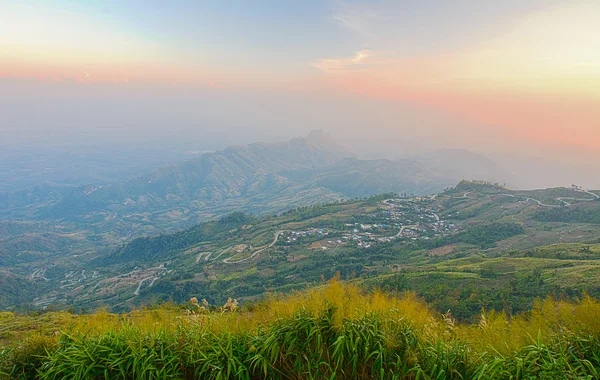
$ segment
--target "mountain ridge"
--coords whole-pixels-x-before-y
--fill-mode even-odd
[[[176,164],[160,167],[148,173],[128,180],[107,185],[82,187],[78,188],[55,205],[45,210],[45,217],[55,217],[80,218],[89,213],[113,213],[144,212],[150,209],[165,212],[176,207],[181,212],[201,212],[208,208],[220,208],[218,204],[238,203],[255,196],[266,195],[275,201],[293,188],[295,192],[321,194],[323,202],[345,197],[360,197],[387,192],[404,192],[422,195],[436,193],[466,177],[459,173],[450,173],[447,167],[416,159],[400,160],[362,160],[337,143],[331,135],[321,130],[314,130],[306,136],[273,143],[254,143],[243,146],[231,146],[216,152],[204,153],[199,157]],[[254,210],[250,207],[244,210],[252,212],[277,211],[273,208],[257,206]],[[480,172],[486,172],[485,167],[492,167],[493,162],[489,160],[480,165]],[[294,201],[294,206],[303,203]]]
[[[276,191],[278,185],[284,184],[289,180],[277,174],[283,170],[322,167],[335,162],[349,154],[329,144],[323,144],[322,139],[328,139],[328,135],[311,133],[307,138],[298,138],[287,141],[268,144],[256,143],[245,146],[230,146],[221,151],[204,154],[197,158],[168,166],[160,167],[147,174],[122,182],[103,186],[79,188],[61,202],[51,211],[59,214],[70,211],[96,211],[110,205],[121,203],[126,207],[140,202],[142,207],[147,207],[150,201],[167,207],[169,203],[177,205],[179,200],[205,199],[211,201],[216,201],[248,195],[253,195],[260,191]],[[322,146],[328,146],[327,151]]]

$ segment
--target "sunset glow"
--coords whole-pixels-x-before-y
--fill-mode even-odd
[[[0,378],[21,379],[370,379],[600,379],[600,19],[599,0],[0,0]]]
[[[0,78],[38,81],[40,86],[54,82],[70,82],[82,84],[108,83],[120,86],[133,86],[143,84],[221,89],[249,89],[286,91],[345,92],[373,99],[393,99],[399,102],[425,105],[449,112],[459,118],[499,130],[508,140],[519,134],[520,138],[600,148],[600,22],[600,3],[594,0],[554,1],[532,1],[519,3],[510,1],[494,16],[463,1],[456,2],[455,9],[414,4],[414,21],[407,7],[397,7],[393,1],[361,2],[328,2],[287,7],[267,2],[257,5],[252,14],[242,19],[242,11],[232,6],[199,6],[183,5],[150,10],[116,2],[81,4],[60,1],[23,4],[4,4],[0,26]],[[464,14],[460,25],[450,25],[443,12]],[[419,31],[413,36],[406,34],[405,23]]]

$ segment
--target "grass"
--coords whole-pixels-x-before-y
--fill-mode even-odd
[[[501,313],[483,313],[477,324],[458,324],[449,312],[440,316],[409,292],[393,296],[377,291],[366,292],[353,285],[334,280],[326,285],[282,297],[275,297],[232,312],[217,309],[212,311],[188,305],[186,310],[170,305],[118,315],[102,310],[93,314],[76,316],[58,312],[46,317],[59,332],[50,333],[40,328],[6,344],[0,351],[0,377],[20,379],[256,379],[262,378],[283,379],[455,379],[598,378],[600,365],[600,302],[587,296],[574,303],[546,299],[538,301],[530,312],[510,318]],[[12,315],[17,319],[35,318]]]

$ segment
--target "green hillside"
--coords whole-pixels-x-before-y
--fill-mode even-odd
[[[39,297],[15,296],[33,309],[53,304],[88,304],[88,281],[125,274],[135,270],[143,275],[147,260],[129,268],[115,267],[116,262],[106,262],[101,259],[140,237],[151,237],[194,228],[199,223],[216,220],[228,214],[240,212],[261,218],[304,206],[328,204],[388,192],[403,194],[431,194],[453,185],[462,178],[462,174],[448,169],[454,163],[472,162],[473,173],[499,173],[493,163],[469,152],[454,152],[429,160],[360,160],[339,145],[326,133],[316,130],[307,136],[277,143],[257,143],[246,146],[233,146],[217,152],[204,153],[194,159],[159,168],[136,177],[111,183],[103,182],[75,188],[67,186],[45,185],[0,194],[0,267],[23,281],[33,281],[40,292]],[[255,245],[268,244],[276,231],[252,231],[258,235]],[[165,251],[151,255],[164,258],[174,254],[173,264],[183,265],[175,250]],[[132,274],[127,281],[115,280],[115,294],[120,293],[122,282],[142,281]],[[360,259],[345,269],[360,273],[362,264]],[[188,270],[177,270],[177,276],[195,277]],[[16,306],[0,303],[0,308]],[[336,270],[326,270],[328,276]],[[153,267],[163,265],[158,261]]]
[[[52,266],[35,267],[35,263],[27,263],[28,273],[18,278],[35,285],[39,292],[33,300],[25,293],[18,303],[28,308],[67,307],[92,309],[101,305],[120,311],[143,305],[171,301],[181,303],[193,296],[200,296],[212,303],[224,303],[230,296],[246,303],[273,293],[302,289],[338,275],[345,280],[395,291],[410,290],[421,296],[439,312],[450,310],[460,320],[473,320],[483,308],[514,314],[531,308],[536,297],[554,296],[572,299],[585,293],[596,296],[600,293],[598,249],[600,224],[563,221],[554,222],[540,221],[539,214],[558,210],[600,212],[600,203],[576,189],[552,189],[528,192],[514,191],[492,184],[477,182],[464,182],[433,197],[405,197],[389,194],[363,199],[296,208],[277,215],[263,216],[236,213],[174,233],[139,238],[102,251],[84,250],[72,256],[57,256]],[[554,205],[567,197],[582,200],[561,206]]]

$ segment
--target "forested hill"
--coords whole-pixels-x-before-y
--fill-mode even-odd
[[[39,307],[54,305],[85,307],[107,305],[118,311],[139,305],[170,300],[182,302],[194,296],[205,298],[212,303],[223,303],[230,296],[243,302],[262,297],[268,293],[300,289],[338,274],[344,279],[392,290],[413,290],[442,312],[451,309],[457,318],[469,319],[478,314],[482,307],[514,313],[528,309],[536,298],[552,293],[574,298],[585,292],[600,296],[600,224],[577,218],[552,220],[557,215],[592,215],[600,213],[600,200],[592,194],[576,188],[563,188],[529,191],[516,191],[484,182],[464,182],[435,196],[402,196],[390,193],[365,199],[337,201],[329,204],[297,207],[279,214],[258,216],[237,212],[177,232],[136,238],[113,249],[84,254],[73,260],[59,259],[54,266],[35,267],[31,262],[28,282],[40,286],[37,299],[28,301]]]
[[[205,202],[217,203],[237,199],[237,203],[252,204],[257,209],[268,208],[268,202],[259,201],[269,197],[276,198],[290,197],[289,190],[293,188],[295,194],[306,192],[306,195],[322,196],[324,200],[340,197],[333,192],[307,184],[296,183],[278,173],[285,171],[324,167],[352,155],[333,143],[328,135],[320,132],[313,132],[306,137],[270,144],[258,143],[245,146],[232,146],[222,151],[204,154],[197,158],[174,165],[158,168],[150,173],[119,183],[103,186],[90,186],[81,188],[51,209],[48,213],[79,215],[95,211],[110,211],[123,212],[142,210],[166,210],[177,207],[187,207],[193,210],[207,209]],[[300,202],[305,200],[300,196],[292,202]]]
[[[151,230],[160,231],[179,228],[228,213],[238,211],[258,214],[283,211],[288,208],[306,205],[327,203],[344,198],[363,197],[386,192],[406,193],[419,195],[434,194],[454,184],[469,174],[449,169],[456,154],[443,165],[434,160],[361,160],[335,142],[330,135],[321,131],[313,131],[308,136],[275,143],[257,143],[246,146],[233,146],[218,152],[206,153],[195,159],[157,169],[149,173],[126,181],[105,185],[92,185],[78,188],[56,203],[39,209],[36,215],[46,220],[61,218],[87,224],[91,223],[105,231],[114,230],[117,223],[137,234]],[[477,156],[463,152],[460,156],[461,162],[468,159],[482,163],[472,175],[479,175],[486,170],[491,173],[498,173],[496,166]]]
[[[493,164],[477,155],[467,152],[444,153],[434,159],[360,160],[322,131],[314,131],[304,137],[273,143],[257,143],[246,146],[233,146],[217,152],[206,153],[191,160],[158,168],[148,173],[124,181],[96,184],[75,188],[66,186],[42,185],[23,191],[3,192],[0,196],[0,226],[19,226],[13,232],[0,236],[0,263],[9,271],[24,277],[43,277],[46,269],[53,272],[57,261],[62,267],[73,261],[76,266],[90,257],[103,254],[140,237],[162,235],[186,229],[206,221],[216,220],[227,214],[238,212],[260,216],[273,214],[300,207],[325,204],[391,192],[401,194],[426,195],[436,193],[455,184],[468,174],[454,170],[466,161],[472,162],[473,176],[487,171],[488,176],[502,175]]]

